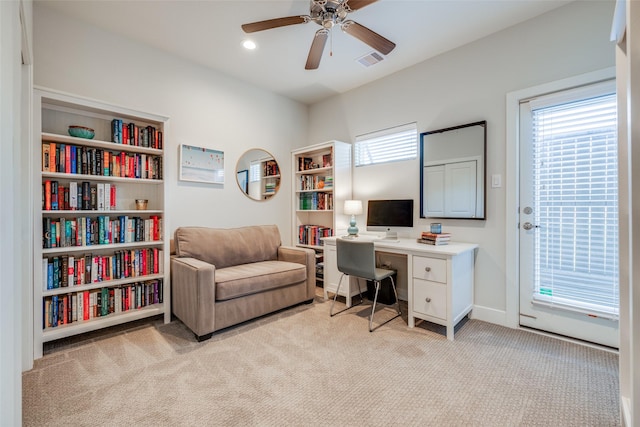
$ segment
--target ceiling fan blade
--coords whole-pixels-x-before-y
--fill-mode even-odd
[[[250,33],[286,26],[305,23],[309,21],[309,16],[293,16],[273,19],[244,24],[241,27],[245,33]]]
[[[369,29],[353,21],[345,21],[342,25],[342,30],[348,34],[357,38],[379,52],[385,55],[389,54],[397,45],[389,40]]]
[[[347,4],[346,5],[350,11],[354,11],[360,9],[378,1],[379,0],[347,0]]]
[[[328,38],[329,32],[327,29],[321,29],[316,32],[310,49],[305,67],[305,69],[310,70],[317,69],[319,65],[326,42]]]

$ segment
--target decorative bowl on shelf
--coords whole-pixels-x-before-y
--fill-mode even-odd
[[[94,129],[88,128],[88,127],[72,125],[71,127],[70,125],[68,131],[70,135],[74,137],[78,137],[87,139],[91,139],[93,138],[95,134]]]

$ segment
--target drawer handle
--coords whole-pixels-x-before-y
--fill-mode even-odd
[[[427,303],[430,303],[431,302],[431,298],[429,297],[427,297],[426,300]]]
[[[425,267],[425,271],[427,272],[430,272],[431,271],[431,267],[427,267],[429,266]]]

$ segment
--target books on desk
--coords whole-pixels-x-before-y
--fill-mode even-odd
[[[418,243],[433,245],[445,245],[449,243],[451,237],[450,233],[437,233],[439,234],[428,232],[422,232],[421,237],[416,239]]]

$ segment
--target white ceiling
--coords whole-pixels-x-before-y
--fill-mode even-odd
[[[211,0],[136,1],[98,0],[36,0],[36,7],[45,6],[131,39],[147,44],[271,91],[310,105],[333,94],[344,92],[526,20],[571,2],[556,0],[382,0],[351,13],[348,17],[393,41],[397,46],[382,62],[366,68],[355,60],[373,51],[370,47],[335,27],[327,43],[319,68],[311,71],[303,69],[314,34],[320,27],[313,22],[246,34],[241,29],[241,24],[275,18],[309,14],[309,0],[235,0],[231,1]],[[249,37],[259,45],[255,51],[246,51],[240,43]]]

